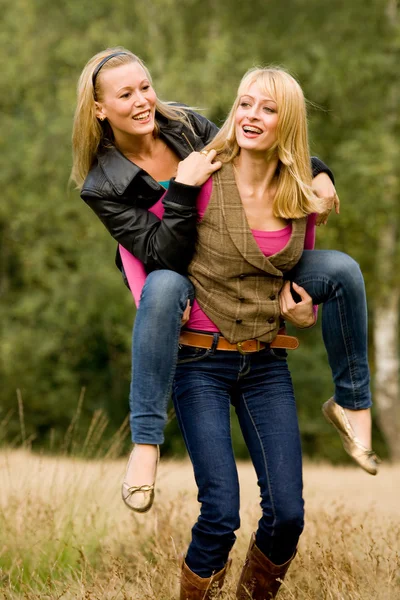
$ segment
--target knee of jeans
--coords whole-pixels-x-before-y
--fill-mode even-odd
[[[152,272],[147,276],[145,284],[143,288],[140,303],[146,305],[146,307],[155,306],[159,306],[166,310],[170,310],[176,308],[183,308],[188,299],[192,300],[194,296],[194,289],[192,284],[188,278],[173,271],[167,270],[158,270]]]
[[[324,271],[331,281],[340,284],[351,285],[351,286],[360,284],[360,285],[364,286],[364,281],[359,264],[349,255],[337,250],[331,250],[327,255],[327,259],[324,265]]]
[[[230,535],[240,527],[240,508],[239,493],[233,494],[228,491],[225,493],[221,492],[215,499],[205,497],[202,501],[201,514],[200,522],[207,523],[210,529],[222,536]]]
[[[240,521],[239,506],[233,507],[229,510],[225,510],[221,516],[220,523],[225,534],[230,534],[239,529],[240,527]]]
[[[241,521],[240,520],[239,507],[235,508],[233,507],[225,507],[225,509],[213,514],[211,519],[209,521],[209,525],[212,531],[213,531],[223,538],[230,537],[236,531],[240,528]]]

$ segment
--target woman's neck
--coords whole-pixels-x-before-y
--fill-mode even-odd
[[[127,136],[115,140],[116,147],[123,153],[126,158],[145,171],[157,181],[163,181],[168,180],[175,176],[179,162],[179,158],[174,152],[162,139],[153,137],[153,133],[148,135],[139,137]]]
[[[265,156],[259,156],[242,151],[238,157],[234,162],[234,167],[236,183],[249,226],[252,229],[267,231],[273,231],[281,229],[286,226],[287,220],[278,217],[274,213],[274,201],[278,183],[276,173],[278,165],[278,158],[272,157],[266,160]]]
[[[160,141],[151,133],[143,136],[119,135],[115,136],[114,142],[119,151],[131,160],[135,162],[140,161],[146,161],[153,158],[154,153],[158,151]]]
[[[236,180],[239,187],[243,187],[254,192],[264,193],[276,188],[276,175],[278,164],[278,159],[276,156],[266,159],[264,155],[258,155],[242,151],[234,162]]]

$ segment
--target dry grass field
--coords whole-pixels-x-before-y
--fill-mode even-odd
[[[120,486],[125,464],[123,460],[86,460],[39,456],[23,450],[2,450],[0,454],[0,599],[17,599],[171,600],[177,598],[180,557],[185,550],[198,509],[191,467],[188,462],[163,461],[160,466],[158,492],[154,508],[146,515],[135,515],[124,506],[120,498]],[[374,478],[355,468],[305,465],[306,526],[297,555],[279,596],[280,600],[400,600],[400,467],[383,466],[379,475]],[[242,526],[232,553],[233,565],[226,585],[225,600],[234,599],[235,586],[250,536],[258,519],[258,496],[254,473],[250,464],[240,463],[239,467],[242,489]]]

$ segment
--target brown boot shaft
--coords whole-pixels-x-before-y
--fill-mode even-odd
[[[259,549],[255,543],[255,536],[253,533],[250,543],[245,562],[240,577],[236,596],[237,600],[269,600],[275,598],[281,584],[277,579],[283,580],[294,556],[282,565],[274,565]]]
[[[180,600],[213,600],[219,598],[221,589],[225,579],[226,574],[231,564],[231,560],[229,560],[225,567],[219,572],[208,578],[202,578],[191,571],[184,560],[182,566],[180,594]]]

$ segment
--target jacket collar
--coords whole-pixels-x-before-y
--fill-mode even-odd
[[[138,166],[126,158],[113,144],[102,149],[97,158],[98,163],[107,179],[115,191],[119,195],[123,195],[126,190],[136,176],[140,173],[145,179],[147,184],[154,189],[159,189],[159,185],[151,176]],[[163,137],[167,137],[173,142],[169,137],[171,133],[179,135],[183,125],[179,122],[172,122],[156,111],[156,118],[160,128],[160,133]]]
[[[135,177],[142,169],[127,159],[115,146],[111,146],[104,149],[101,154],[98,155],[98,163],[113,188],[118,195],[122,195]]]

